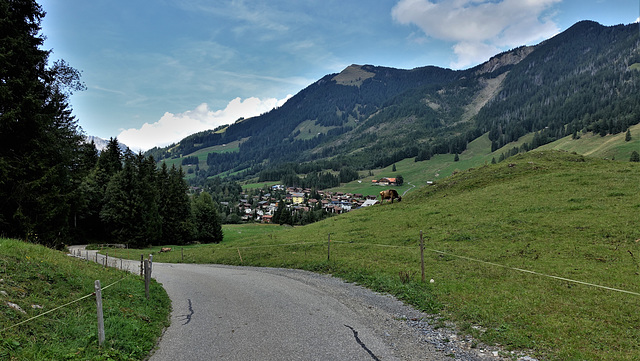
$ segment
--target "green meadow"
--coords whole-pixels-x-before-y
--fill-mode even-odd
[[[457,325],[461,333],[470,334],[484,342],[503,345],[507,350],[526,350],[535,357],[552,360],[634,360],[640,358],[640,316],[637,311],[640,291],[640,164],[591,158],[562,151],[538,151],[516,156],[495,165],[487,164],[463,171],[412,191],[400,203],[384,204],[357,210],[310,225],[295,228],[256,224],[224,226],[225,240],[222,244],[175,247],[173,252],[154,255],[156,261],[207,263],[298,268],[331,274],[381,292],[389,293],[426,312],[437,314]],[[421,230],[425,244],[426,282],[422,282],[419,243]],[[159,249],[147,249],[144,253],[155,252]]]

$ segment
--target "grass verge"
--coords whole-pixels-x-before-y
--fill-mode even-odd
[[[153,280],[148,301],[145,296],[144,283],[138,276],[114,269],[104,268],[94,263],[72,258],[63,253],[40,246],[15,240],[0,239],[0,309],[0,360],[141,360],[146,358],[169,321],[170,301],[164,289]],[[98,347],[97,332],[96,299],[93,294],[95,280],[100,280],[102,288],[113,285],[102,292],[106,341],[102,347]],[[34,319],[30,319],[71,302],[71,304]],[[9,307],[9,303],[18,305],[25,313]]]

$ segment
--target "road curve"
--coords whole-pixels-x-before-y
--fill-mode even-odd
[[[416,360],[452,360],[449,355],[423,339],[419,331],[409,325],[406,319],[419,319],[425,315],[389,296],[378,294],[364,288],[333,277],[299,270],[215,265],[167,264],[153,262],[152,275],[166,290],[172,302],[171,324],[165,331],[155,350],[151,354],[149,361],[204,360]],[[139,262],[125,261],[121,265],[132,272],[139,273]],[[96,260],[95,251],[83,251],[81,257]],[[119,260],[110,258],[108,263],[118,267]],[[104,263],[102,256],[98,255],[97,262]],[[75,245],[71,252],[79,252]]]
[[[443,354],[437,352],[424,342],[418,344],[413,331],[398,317],[414,311],[391,297],[380,295],[332,277],[294,270],[206,265],[166,264],[154,263],[152,275],[165,287],[172,301],[171,326],[166,330],[157,349],[151,357],[150,361],[189,360],[432,360],[446,359]]]

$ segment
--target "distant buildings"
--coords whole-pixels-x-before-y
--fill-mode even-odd
[[[375,196],[368,196],[366,197],[361,194],[356,194],[339,192],[319,191],[312,195],[312,190],[308,188],[303,189],[301,188],[290,187],[286,188],[281,185],[276,185],[271,187],[272,191],[279,190],[286,190],[286,195],[283,200],[286,207],[293,212],[305,212],[323,209],[328,213],[341,214],[357,208],[373,205],[378,203]],[[274,198],[268,193],[261,196],[254,196],[251,203],[246,199],[241,200],[237,205],[241,212],[243,221],[256,221],[266,223],[271,223],[273,216],[277,210],[279,201]]]
[[[375,180],[377,179],[372,180],[372,183],[378,185],[382,186],[386,186],[397,185],[397,179],[395,178],[390,178],[384,177],[380,179]]]

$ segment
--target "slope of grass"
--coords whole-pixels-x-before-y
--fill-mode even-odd
[[[554,142],[540,147],[541,150],[553,149],[569,151],[600,158],[614,159],[622,161],[628,161],[633,150],[640,152],[640,123],[630,127],[631,141],[625,141],[626,132],[613,135],[602,136],[591,133],[584,134],[578,139],[572,139],[572,136],[565,137]]]
[[[382,292],[388,292],[423,310],[440,314],[456,323],[462,332],[471,334],[483,341],[502,344],[508,349],[526,349],[539,358],[554,360],[634,360],[640,358],[640,316],[637,311],[640,294],[640,189],[640,164],[595,159],[558,151],[545,151],[516,156],[505,162],[464,171],[410,193],[402,202],[365,208],[303,227],[289,228],[259,225],[225,226],[225,242],[218,245],[203,245],[184,249],[184,262],[204,262],[299,268],[332,274]],[[426,243],[426,277],[435,281],[420,283],[419,233],[422,229]],[[182,262],[180,251],[157,255],[157,261]],[[412,280],[403,284],[399,273],[413,275]],[[327,238],[331,237],[330,261],[327,260]],[[589,285],[585,283],[631,292],[627,293]]]
[[[149,301],[145,296],[144,283],[139,277],[126,272],[102,267],[94,263],[72,258],[60,252],[16,240],[0,239],[0,292],[0,328],[0,360],[144,360],[154,346],[164,327],[168,326],[168,315],[170,311],[170,302],[164,288],[152,281]],[[100,280],[102,288],[117,282],[102,292],[106,340],[102,348],[98,347],[97,331],[96,300],[92,294],[95,280]],[[8,302],[18,305],[25,313],[20,312],[8,306]],[[52,310],[78,299],[82,299],[57,310]],[[27,320],[49,311],[53,311],[28,322]]]

